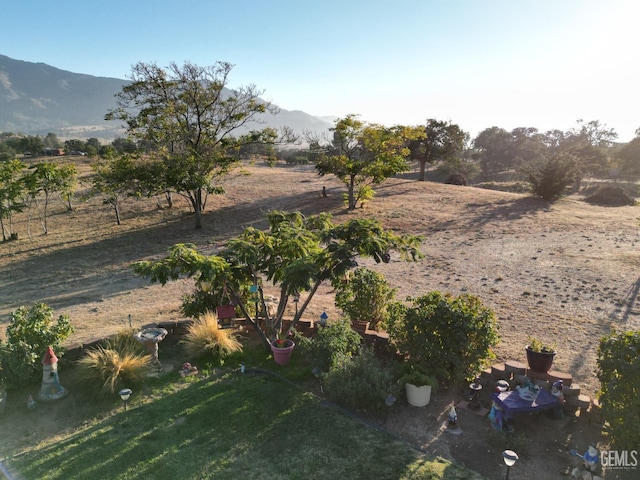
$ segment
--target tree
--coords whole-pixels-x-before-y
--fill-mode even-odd
[[[424,137],[414,140],[409,143],[409,147],[411,152],[411,159],[418,160],[419,164],[419,181],[425,181],[425,170],[427,164],[431,164],[437,161],[450,161],[454,160],[462,153],[468,134],[462,130],[459,126],[450,122],[440,121],[433,119],[428,119],[424,131]]]
[[[576,190],[578,187],[584,175],[601,172],[601,173],[607,169],[609,159],[607,150],[612,146],[614,141],[617,137],[615,130],[608,128],[597,120],[586,122],[582,120],[577,120],[578,127],[570,130],[566,133],[563,141],[560,145],[560,150],[574,155],[580,162],[579,174],[576,178]]]
[[[511,144],[512,140],[511,134],[504,129],[495,126],[486,129],[479,133],[474,140],[474,147],[479,151],[480,163],[483,174],[486,179],[513,166],[513,160]]]
[[[48,148],[57,148],[61,146],[62,144],[55,133],[48,133],[43,140],[44,146]]]
[[[636,174],[640,173],[640,136],[637,136],[622,147],[615,155],[621,169],[628,174]]]
[[[316,164],[316,169],[321,176],[332,174],[339,178],[347,187],[346,202],[349,210],[355,209],[358,202],[372,198],[375,192],[372,187],[381,183],[390,176],[408,170],[407,159],[410,153],[408,146],[409,142],[421,138],[424,134],[421,128],[400,126],[386,127],[375,124],[368,124],[358,119],[358,115],[349,115],[342,119],[339,119],[331,130],[333,134],[333,140]]]
[[[127,84],[117,96],[118,107],[107,114],[106,119],[119,119],[126,122],[129,136],[154,148],[157,160],[168,164],[169,176],[166,180],[176,192],[188,199],[195,214],[195,228],[202,228],[202,212],[206,196],[214,190],[213,180],[228,173],[236,161],[236,151],[244,144],[254,142],[267,142],[275,140],[273,130],[255,131],[248,135],[238,136],[240,129],[258,120],[258,115],[265,112],[277,113],[277,108],[259,98],[262,93],[253,84],[230,91],[226,88],[233,65],[225,62],[217,62],[214,66],[202,67],[187,62],[182,67],[172,62],[166,70],[154,64],[138,63],[132,67],[131,83]]]
[[[23,211],[25,206],[23,199],[25,187],[22,171],[27,167],[21,160],[14,159],[9,161],[0,162],[0,225],[4,241],[14,237],[14,233],[12,229],[12,223],[13,213],[19,212]]]
[[[25,184],[32,201],[37,209],[37,197],[41,192],[44,193],[43,220],[43,230],[46,235],[48,232],[48,208],[52,193],[58,193],[68,200],[68,209],[70,209],[70,200],[75,188],[75,176],[76,172],[75,167],[71,164],[63,166],[50,162],[40,162],[29,168],[33,171],[24,178]]]
[[[291,329],[295,326],[304,313],[313,296],[322,283],[340,281],[348,271],[357,265],[356,256],[373,257],[376,262],[389,261],[391,251],[398,252],[403,259],[414,260],[423,257],[417,248],[422,241],[421,237],[406,235],[400,236],[386,230],[375,220],[358,219],[335,225],[328,214],[306,217],[297,212],[292,213],[275,211],[268,214],[269,231],[261,231],[249,226],[239,237],[229,241],[221,254],[208,256],[197,251],[193,245],[176,244],[172,247],[168,256],[157,262],[140,261],[133,266],[136,273],[163,284],[184,275],[196,279],[194,294],[186,299],[186,303],[200,300],[204,297],[214,302],[224,297],[229,297],[259,334],[267,348],[282,328],[282,321],[289,298],[307,292],[295,314]],[[272,316],[266,306],[264,291],[268,281],[279,289],[277,312]],[[255,305],[255,319],[250,314],[250,303]],[[266,318],[264,330],[260,325],[259,316]],[[213,308],[205,301],[201,301],[202,308]],[[183,304],[183,313],[188,305]]]
[[[94,174],[91,180],[93,189],[95,194],[103,194],[105,198],[104,202],[112,206],[115,212],[117,225],[121,225],[120,212],[120,206],[121,202],[124,197],[133,195],[137,192],[136,171],[136,166],[131,156],[127,154],[123,154],[112,157],[105,161],[92,165],[92,169]]]

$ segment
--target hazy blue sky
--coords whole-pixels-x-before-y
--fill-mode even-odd
[[[253,83],[265,91],[263,97],[287,109],[318,115],[360,114],[363,120],[388,124],[419,124],[430,118],[453,121],[473,135],[491,126],[566,130],[575,126],[576,119],[597,120],[618,131],[620,141],[629,141],[640,124],[640,2],[633,0],[388,0],[124,0],[2,0],[0,19],[0,53],[19,60],[44,63],[77,73],[126,79],[136,61],[155,62],[160,66],[187,61],[206,66],[221,60],[236,64],[230,78],[230,87]]]

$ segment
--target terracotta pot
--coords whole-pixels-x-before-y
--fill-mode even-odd
[[[276,345],[276,341],[271,342],[271,348],[273,355],[275,363],[279,365],[287,365],[290,360],[292,352],[295,346],[294,342],[290,340],[285,340],[284,347],[280,347]]]
[[[535,352],[530,349],[530,346],[526,346],[526,351],[527,359],[530,370],[541,373],[547,373],[551,369],[556,353],[557,352]]]
[[[352,321],[351,324],[353,329],[358,332],[363,334],[368,330],[370,323],[371,322],[363,321]]]

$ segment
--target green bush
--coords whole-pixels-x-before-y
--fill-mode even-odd
[[[7,328],[7,343],[0,343],[0,383],[4,382],[9,389],[17,388],[36,381],[42,374],[41,361],[48,347],[52,347],[58,357],[62,357],[64,353],[62,343],[74,332],[67,315],[61,315],[54,321],[53,309],[42,303],[37,303],[30,307],[20,307],[11,314],[10,323]]]
[[[463,295],[456,297],[438,292],[432,292],[419,298],[407,299],[413,303],[406,308],[405,312],[389,322],[388,330],[392,344],[412,363],[425,371],[432,372],[439,379],[445,381],[456,381],[473,379],[493,357],[492,348],[499,340],[494,313],[482,304],[479,298],[469,295]]]
[[[351,328],[350,322],[346,320],[338,320],[318,329],[316,336],[312,338],[306,337],[298,333],[296,335],[296,343],[304,353],[309,355],[314,365],[326,371],[337,364],[340,358],[345,357],[350,358],[357,354],[360,350],[362,340],[359,334]]]
[[[374,355],[370,349],[363,349],[360,354],[352,358],[341,356],[338,361],[322,378],[325,391],[330,399],[353,409],[364,411],[379,411],[385,407],[385,400],[390,394],[398,395],[398,385],[395,381],[396,373],[393,365],[384,363]]]
[[[390,287],[382,274],[364,267],[360,267],[348,273],[344,279],[335,285],[335,303],[351,321],[370,321],[370,329],[376,329],[379,323],[385,323],[388,317],[386,305],[394,299],[396,290]]]
[[[546,200],[551,201],[555,200],[561,196],[569,186],[575,183],[579,169],[578,160],[572,154],[561,154],[552,157],[543,159],[539,162],[533,162],[527,165],[523,170],[531,187],[533,194]]]
[[[615,332],[602,338],[599,345],[597,363],[597,374],[601,384],[601,390],[599,396],[603,417],[606,423],[606,430],[612,439],[615,446],[620,449],[636,449],[640,443],[640,330],[616,333]]]

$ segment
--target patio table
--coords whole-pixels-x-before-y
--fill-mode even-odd
[[[534,401],[522,399],[517,391],[511,391],[492,394],[492,399],[498,407],[508,414],[523,413],[531,413],[551,409],[562,405],[559,399],[546,390],[541,389]]]

